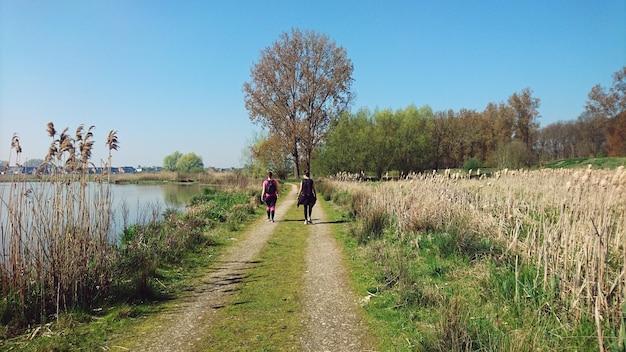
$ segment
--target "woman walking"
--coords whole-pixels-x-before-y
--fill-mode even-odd
[[[311,216],[313,207],[316,202],[316,193],[314,185],[314,181],[310,177],[308,169],[304,174],[298,192],[298,205],[302,204],[304,207],[304,224],[311,224],[312,222]]]
[[[267,178],[263,183],[263,188],[261,194],[261,201],[266,204],[267,218],[267,222],[274,222],[275,208],[276,202],[279,195],[278,186],[277,181],[272,178],[273,176],[272,172],[268,172]]]

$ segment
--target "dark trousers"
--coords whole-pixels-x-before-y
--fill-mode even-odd
[[[304,213],[304,218],[307,219],[311,220],[311,217],[313,205],[305,204],[303,205]]]

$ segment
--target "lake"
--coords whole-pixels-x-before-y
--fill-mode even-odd
[[[124,227],[136,223],[141,223],[150,220],[155,216],[161,216],[166,209],[175,209],[181,211],[189,204],[193,196],[201,194],[206,185],[188,184],[110,184],[112,198],[113,222],[111,237],[115,237],[121,233]],[[10,182],[1,182],[0,187],[0,218],[2,228],[5,228],[7,221],[7,214],[6,203],[8,199],[8,191],[11,186]],[[38,183],[28,183],[26,187],[35,189],[42,185]],[[89,187],[96,187],[90,183]]]
[[[111,186],[112,200],[114,212],[114,220],[117,228],[123,229],[124,225],[124,216],[128,217],[126,223],[128,225],[143,221],[147,218],[151,218],[154,212],[160,216],[167,209],[175,209],[181,211],[189,204],[193,196],[201,194],[206,185],[186,184],[156,184],[152,185],[132,184],[115,184]]]

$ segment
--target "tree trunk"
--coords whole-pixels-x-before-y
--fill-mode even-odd
[[[306,158],[305,163],[306,169],[304,170],[311,172],[311,158],[312,152],[311,150],[307,150],[306,153],[305,160]]]
[[[300,179],[300,168],[299,161],[300,163],[298,150],[297,146],[297,142],[295,143],[294,144],[292,154],[294,158],[294,172],[296,176],[296,178]]]

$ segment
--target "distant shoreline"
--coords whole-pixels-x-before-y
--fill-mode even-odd
[[[69,181],[104,182],[112,184],[158,184],[169,183],[192,184],[204,184],[229,183],[228,179],[233,180],[241,179],[242,175],[236,171],[222,171],[218,172],[209,170],[203,172],[189,173],[169,171],[128,173],[99,174],[77,175],[56,175],[8,174],[0,175],[0,183],[23,182],[60,182]]]

